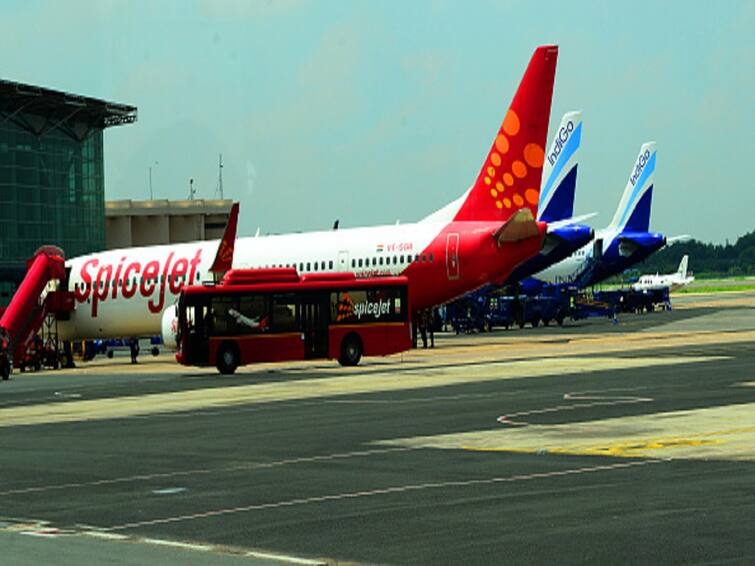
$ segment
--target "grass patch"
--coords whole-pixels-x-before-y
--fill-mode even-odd
[[[723,286],[719,285],[704,285],[688,286],[675,291],[674,294],[693,294],[716,293],[751,291],[755,290],[755,284],[745,284],[743,285],[727,285]]]

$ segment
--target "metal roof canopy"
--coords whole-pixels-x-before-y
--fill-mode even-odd
[[[137,118],[137,108],[129,105],[109,102],[94,98],[58,91],[36,86],[0,79],[0,124],[9,121],[40,137],[55,127],[78,141],[82,141],[95,130],[136,122]]]

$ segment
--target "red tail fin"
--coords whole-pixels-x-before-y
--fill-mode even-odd
[[[462,221],[480,220],[505,221],[519,209],[529,208],[536,218],[547,132],[558,51],[558,46],[541,46],[535,50],[512,102],[474,185],[456,215],[455,220]]]
[[[239,203],[234,203],[231,209],[228,222],[218,248],[214,261],[210,269],[211,273],[220,274],[224,273],[232,268],[232,264],[236,237],[239,208]]]

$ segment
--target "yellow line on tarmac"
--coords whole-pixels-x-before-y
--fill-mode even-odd
[[[533,425],[517,427],[503,426],[499,429],[383,441],[378,444],[418,448],[425,447],[489,452],[540,453],[637,458],[641,457],[739,460],[755,460],[755,402],[715,407],[550,425]]]

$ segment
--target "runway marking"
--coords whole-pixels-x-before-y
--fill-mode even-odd
[[[282,508],[344,500],[438,489],[459,488],[552,478],[638,467],[666,462],[670,459],[650,459],[560,470],[545,472],[538,472],[530,474],[438,482],[433,482],[395,486],[370,490],[332,494],[235,507],[133,522],[101,528],[106,532],[118,531],[160,524],[165,524],[196,520],[247,512]]]
[[[143,538],[139,541],[144,543],[162,546],[166,546],[198,551],[209,551],[213,550],[213,546],[209,545],[182,542],[162,539]]]
[[[755,402],[697,409],[547,425],[520,423],[503,423],[526,425],[461,433],[380,441],[379,445],[410,446],[421,448],[461,449],[465,450],[520,453],[546,453],[550,454],[636,458],[657,457],[751,461],[755,460]]]
[[[93,530],[87,530],[81,532],[82,535],[108,540],[125,540],[130,538],[129,536],[124,534],[104,532]]]
[[[292,556],[273,553],[254,551],[245,552],[245,556],[266,560],[278,561],[307,566],[325,566],[327,562],[319,560],[301,558]]]
[[[499,423],[514,426],[527,426],[529,423],[522,421],[514,421],[512,418],[535,415],[603,406],[611,406],[625,404],[645,403],[654,402],[653,398],[647,397],[625,396],[587,395],[594,392],[585,392],[581,393],[567,393],[562,396],[566,400],[579,400],[594,401],[589,403],[582,403],[566,405],[561,405],[540,409],[510,413],[501,416],[496,419]],[[617,390],[625,390],[620,388]]]
[[[387,447],[341,453],[284,459],[270,462],[255,462],[219,468],[205,468],[148,474],[144,474],[88,481],[21,488],[0,491],[0,496],[4,496],[37,493],[58,490],[88,488],[115,484],[198,475],[205,475],[257,469],[265,469],[295,464],[321,462],[400,452],[407,452],[416,449],[411,447]]]
[[[430,388],[460,384],[527,378],[696,363],[728,359],[723,356],[648,356],[625,358],[610,356],[598,356],[504,361],[446,367],[442,374],[426,376],[427,368],[402,371],[404,379],[397,379],[395,371],[375,372],[365,376],[353,373],[332,377],[198,389],[194,390],[100,399],[92,399],[7,408],[0,409],[0,427],[110,419],[157,414],[182,412],[221,407],[352,395],[370,393]]]
[[[164,488],[160,489],[152,490],[152,493],[158,495],[170,495],[180,493],[187,491],[187,488],[183,487],[172,487],[170,488]]]

